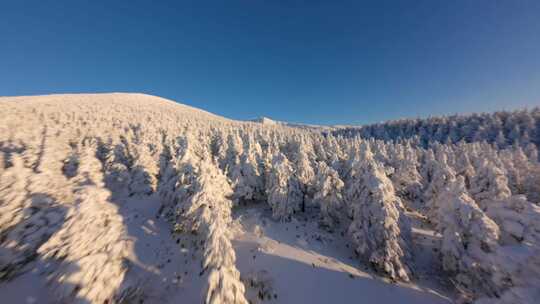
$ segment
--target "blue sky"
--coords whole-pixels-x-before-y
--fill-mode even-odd
[[[295,122],[327,124],[359,124],[406,117],[498,110],[540,105],[540,1],[438,1],[289,1],[249,0],[205,1],[18,1],[0,2],[0,96],[77,92],[142,92],[168,98],[235,119],[248,119],[260,116]]]

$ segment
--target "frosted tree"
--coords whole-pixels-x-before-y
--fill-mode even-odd
[[[538,147],[535,144],[531,143],[530,142],[523,150],[526,155],[531,162],[536,163],[540,160],[539,157]],[[540,131],[538,131],[539,136],[540,138]]]
[[[132,150],[136,150],[136,152],[130,172],[131,172],[131,178],[129,186],[130,195],[150,195],[157,189],[157,177],[158,173],[157,160],[153,158],[150,151],[147,146],[143,145],[140,147],[132,148]]]
[[[243,153],[243,149],[242,140],[240,136],[235,132],[230,132],[227,137],[227,149],[225,152],[225,159],[221,162],[224,163],[224,170],[227,172],[232,172],[234,164],[235,158]]]
[[[521,193],[526,194],[529,200],[540,204],[540,164],[538,160],[538,152],[536,146],[530,144],[524,149],[516,148],[514,153],[512,153],[513,159],[513,164],[517,177],[517,183],[520,187]]]
[[[326,154],[327,165],[328,163],[335,171],[341,172],[343,168],[342,167],[342,163],[343,153],[342,148],[338,141],[336,137],[330,135],[325,138],[325,141],[322,148]]]
[[[32,173],[31,169],[25,167],[23,160],[18,154],[12,154],[10,160],[11,166],[5,169],[0,177],[0,234],[5,234],[8,228],[18,223],[24,216],[24,212],[18,212],[26,207],[27,194],[28,180]]]
[[[242,200],[250,200],[253,198],[253,194],[254,190],[249,183],[249,179],[244,174],[245,169],[243,165],[240,161],[240,157],[238,155],[234,155],[233,160],[229,163],[227,175],[231,181],[234,191],[233,199],[236,204]]]
[[[449,182],[455,179],[455,173],[451,167],[447,164],[444,155],[440,161],[432,161],[431,167],[432,165],[431,181],[427,187],[424,193],[424,197],[426,202],[426,206],[428,217],[433,216],[437,211],[438,205],[436,202],[438,196],[442,190],[447,186]]]
[[[267,200],[276,218],[286,220],[313,200],[320,206],[322,223],[335,228],[345,226],[358,254],[392,278],[404,280],[408,278],[409,229],[400,199],[426,201],[431,221],[442,238],[440,254],[447,275],[485,303],[536,303],[540,295],[540,210],[540,168],[537,148],[540,143],[540,109],[402,120],[353,128],[333,128],[325,129],[234,121],[178,104],[139,94],[81,95],[73,96],[63,95],[0,99],[0,201],[0,278],[11,279],[28,268],[23,266],[30,261],[45,262],[52,298],[48,302],[122,302],[130,291],[146,291],[144,285],[129,285],[138,278],[128,271],[135,253],[125,225],[136,216],[123,219],[116,205],[130,195],[143,196],[157,192],[164,207],[158,212],[174,222],[173,232],[194,232],[182,236],[192,240],[194,259],[200,253],[202,281],[206,282],[202,303],[245,303],[244,287],[240,281],[231,240],[231,210],[234,201]]]
[[[528,178],[525,182],[525,191],[527,195],[527,198],[539,205],[540,205],[540,163],[536,162],[536,163],[532,165],[530,169]]]
[[[132,165],[132,161],[125,146],[125,145],[119,143],[110,147],[110,145],[105,145],[102,149],[104,150],[103,155],[99,155],[104,167],[105,175],[105,183],[109,189],[110,189],[116,194],[125,194],[129,193],[129,186],[131,182],[130,168]]]
[[[0,241],[4,250],[0,250],[0,270],[1,276],[9,276],[23,270],[23,265],[35,258],[37,249],[54,233],[56,228],[62,223],[65,208],[60,205],[72,203],[71,188],[66,177],[62,174],[63,161],[67,156],[67,148],[60,142],[53,146],[51,142],[55,137],[47,137],[41,146],[39,158],[34,171],[24,166],[23,161],[18,154],[13,154],[11,158],[11,165],[0,177]]]
[[[273,157],[270,171],[267,178],[267,193],[268,203],[271,207],[273,212],[273,217],[276,219],[289,220],[294,213],[300,211],[303,198],[303,194],[298,181],[293,175],[294,171],[290,163],[282,153],[279,153]]]
[[[471,183],[470,192],[478,205],[489,217],[497,223],[501,231],[501,242],[505,244],[513,242],[521,242],[528,228],[534,226],[534,220],[530,219],[537,217],[533,211],[531,203],[527,201],[526,197],[521,195],[512,195],[505,172],[493,163],[485,159],[478,159],[477,175],[474,176]]]
[[[492,264],[497,266],[492,268],[494,272],[492,281],[498,291],[495,297],[485,297],[477,302],[482,303],[535,303],[540,293],[540,207],[527,201],[523,195],[517,195],[505,200],[492,202],[487,212],[495,221],[501,221],[501,240],[502,246],[490,260]]]
[[[503,148],[507,146],[507,140],[502,130],[499,130],[497,133],[495,140],[495,144],[500,148]]]
[[[540,295],[540,250],[536,249],[526,248],[526,253],[518,256],[510,254],[506,255],[500,254],[495,261],[496,265],[502,265],[504,269],[501,274],[497,274],[496,282],[501,289],[495,296],[491,295],[483,295],[474,303],[478,304],[493,304],[536,303]],[[507,253],[512,251],[502,251],[500,252]]]
[[[304,144],[300,144],[296,155],[295,166],[296,169],[294,173],[295,176],[298,181],[302,194],[301,211],[304,212],[305,210],[307,200],[308,202],[313,196],[313,190],[311,187],[314,181],[315,177],[315,173],[308,155]]]
[[[75,200],[73,208],[68,209],[65,221],[60,229],[44,244],[37,251],[45,258],[57,258],[62,261],[49,277],[56,293],[62,301],[71,301],[76,298],[91,302],[112,302],[120,296],[121,286],[128,268],[127,258],[133,250],[133,242],[127,238],[122,218],[115,205],[108,201],[111,193],[104,188],[100,162],[94,155],[94,149],[86,148],[82,152],[78,174],[72,179],[75,184],[74,192]]]
[[[371,141],[370,139],[369,145],[370,143],[372,153],[375,160],[377,162],[384,165],[385,166],[389,165],[389,158],[387,149],[387,145],[384,142],[380,141]]]
[[[488,114],[454,115],[443,117],[432,117],[425,119],[404,119],[362,126],[363,127],[340,128],[331,132],[334,136],[339,135],[348,137],[372,138],[377,140],[394,141],[416,138],[417,142],[425,148],[430,144],[434,142],[453,144],[463,141],[469,143],[476,141],[485,141],[491,144],[497,144],[498,148],[505,148],[510,144],[525,145],[530,142],[539,145],[538,134],[538,123],[540,119],[538,107],[529,111],[511,112],[499,112]]]
[[[317,174],[315,178],[314,191],[314,201],[320,208],[322,224],[327,227],[331,228],[335,226],[336,223],[339,223],[344,203],[342,193],[344,187],[344,183],[339,177],[337,171],[332,168],[327,166],[325,162],[318,162],[317,170]]]
[[[350,143],[346,160],[344,163],[342,172],[339,172],[343,179],[346,185],[346,189],[354,189],[356,188],[351,186],[357,185],[359,176],[356,172],[359,168],[358,163],[360,160],[359,150],[359,145],[357,140]],[[353,194],[346,193],[347,196]],[[352,201],[352,198],[346,200]]]
[[[226,172],[231,181],[234,191],[233,199],[235,203],[243,201],[250,201],[262,199],[264,189],[263,180],[258,171],[258,166],[257,161],[254,155],[251,155],[249,149],[241,155],[234,156],[233,160],[228,167],[230,171]]]
[[[523,242],[527,235],[540,233],[540,219],[537,206],[527,200],[527,197],[523,195],[512,195],[505,172],[492,163],[485,161],[481,161],[479,170],[477,170],[478,174],[475,178],[473,186],[471,190],[474,194],[479,204],[489,217],[493,219],[500,226],[502,233],[502,240],[505,244],[516,242]]]
[[[382,166],[375,162],[369,148],[365,148],[363,161],[357,163],[358,168],[354,170],[355,177],[360,183],[353,183],[351,187],[361,187],[356,190],[348,189],[348,199],[353,199],[347,203],[352,210],[352,221],[349,227],[348,232],[356,246],[356,252],[371,263],[377,269],[383,272],[392,279],[405,281],[409,280],[410,271],[407,265],[409,257],[408,243],[410,236],[410,224],[403,214],[403,207],[400,200],[395,194],[392,184],[385,174]]]
[[[468,289],[474,291],[478,289],[487,294],[492,294],[496,292],[495,287],[490,284],[493,266],[490,262],[489,255],[498,249],[499,228],[476,204],[466,191],[463,177],[459,176],[455,179],[451,179],[436,198],[436,221],[438,229],[442,236],[441,255],[443,269],[453,275],[458,283]]]
[[[535,243],[540,246],[540,208],[536,205],[528,201],[524,195],[515,195],[504,198],[489,200],[486,204],[486,214],[496,222],[500,226],[501,232],[501,241],[503,244],[524,243]]]
[[[160,159],[160,168],[159,181],[157,189],[158,194],[164,203],[162,207],[168,206],[169,212],[173,212],[171,210],[178,202],[179,197],[176,192],[182,182],[186,182],[181,178],[185,175],[180,173],[180,169],[186,169],[182,164],[182,158],[188,158],[187,152],[188,146],[187,139],[183,137],[171,142],[168,148],[164,149],[165,152]]]
[[[33,219],[29,219],[33,214],[31,207],[32,203],[27,188],[29,184],[29,180],[32,175],[32,170],[24,166],[23,159],[17,154],[12,154],[10,160],[11,166],[5,169],[0,176],[0,265],[0,280],[7,279],[17,274],[20,269],[33,255],[38,244],[29,244],[24,240],[26,235],[31,236],[25,229],[25,224],[31,223]]]
[[[411,201],[414,201],[421,197],[422,186],[421,181],[422,178],[417,169],[419,165],[415,151],[408,144],[404,146],[399,145],[394,148],[392,155],[392,165],[395,169],[391,177],[396,193],[401,197]]]
[[[471,181],[476,174],[474,166],[473,166],[468,152],[466,146],[460,144],[455,147],[454,152],[456,160],[456,163],[454,167],[456,174],[464,177],[465,184],[468,189],[471,185]]]
[[[264,169],[262,157],[262,149],[259,143],[253,140],[254,139],[249,139],[246,144],[247,146],[244,151],[240,158],[243,170],[243,174],[248,181],[250,186],[253,190],[251,200],[263,200],[265,197],[265,182]]]
[[[185,185],[186,190],[180,201],[178,208],[178,223],[186,228],[182,230],[194,231],[203,236],[204,246],[202,268],[207,274],[207,282],[205,303],[212,304],[230,303],[247,304],[244,294],[245,289],[240,279],[240,274],[235,265],[235,253],[230,242],[230,229],[232,201],[227,198],[233,194],[225,176],[218,170],[217,166],[204,159],[196,162],[194,169],[189,163],[185,165],[193,169],[184,170],[185,174],[189,172],[193,174]]]
[[[513,194],[525,194],[525,181],[530,169],[530,166],[528,158],[520,147],[519,147],[514,150],[507,149],[500,152],[500,158],[504,168],[505,174],[508,180],[508,185],[510,189]]]
[[[131,178],[129,186],[130,195],[149,195],[153,193],[156,182],[154,176],[150,174],[145,170],[144,171],[144,166],[138,165],[131,170]]]
[[[217,129],[212,136],[210,146],[210,150],[212,157],[218,161],[219,166],[221,170],[225,170],[227,158],[226,157],[227,150],[228,148],[226,140],[226,136],[223,129]]]
[[[426,187],[431,184],[437,165],[437,159],[436,161],[434,151],[430,149],[425,151],[423,155],[420,174],[421,174],[423,183]]]
[[[471,183],[470,192],[472,196],[481,208],[485,210],[489,200],[505,199],[511,196],[511,192],[508,186],[508,180],[505,175],[504,171],[503,171],[493,163],[485,159],[477,159],[478,166],[477,164],[476,174]]]
[[[258,140],[254,138],[248,137],[250,139],[247,141],[248,145],[245,155],[244,159],[249,168],[248,176],[256,175],[256,179],[252,180],[256,184],[255,189],[256,189],[254,199],[259,200],[265,199],[265,185],[266,181],[265,170],[265,165],[263,151],[261,144]]]
[[[513,124],[515,125],[512,125],[508,135],[509,142],[514,145],[519,145],[523,142],[522,141],[520,126],[517,124]]]

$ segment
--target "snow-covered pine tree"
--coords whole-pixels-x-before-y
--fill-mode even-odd
[[[119,196],[129,193],[129,186],[131,182],[130,168],[132,164],[131,159],[126,148],[121,142],[117,144],[106,144],[101,147],[103,154],[99,155],[102,162],[105,174],[105,183],[110,190]]]
[[[0,236],[4,237],[4,233],[6,233],[8,228],[18,223],[24,216],[23,212],[17,212],[25,208],[27,196],[27,189],[32,170],[25,167],[23,159],[17,154],[12,154],[10,158],[11,166],[5,169],[0,177]]]
[[[432,169],[431,176],[431,181],[428,185],[424,193],[424,197],[425,201],[426,211],[428,218],[432,218],[435,213],[436,215],[438,206],[437,201],[438,196],[445,187],[447,187],[448,183],[455,179],[455,173],[451,167],[447,163],[444,154],[440,156],[440,160],[432,160],[430,165]]]
[[[157,189],[157,179],[156,177],[158,173],[157,161],[152,157],[151,152],[147,146],[142,145],[130,148],[134,155],[132,167],[130,171],[131,175],[130,183],[129,185],[130,195],[150,195]]]
[[[462,175],[456,178],[452,178],[440,192],[434,202],[437,206],[435,216],[436,227],[442,236],[440,253],[444,270],[450,273],[460,285],[470,292],[492,295],[496,294],[496,289],[491,282],[493,273],[489,255],[498,249],[499,227],[478,207],[473,199],[468,195]]]
[[[464,177],[465,185],[468,189],[470,187],[471,181],[476,174],[475,170],[473,166],[467,149],[467,145],[463,143],[460,143],[454,147],[454,151],[456,162],[454,167],[456,174]]]
[[[540,206],[540,162],[536,162],[531,165],[529,173],[528,178],[525,182],[525,191],[528,199]]]
[[[264,178],[260,175],[258,162],[253,150],[248,145],[247,149],[244,149],[243,153],[238,155],[234,155],[232,161],[228,161],[227,174],[232,184],[234,190],[233,201],[236,203],[243,201],[259,200],[263,198],[264,188],[263,184]]]
[[[294,173],[295,176],[298,181],[302,194],[301,211],[304,212],[307,203],[311,200],[313,196],[313,192],[312,185],[315,179],[315,173],[308,155],[306,151],[306,143],[300,143],[297,150],[294,167],[296,169]]]
[[[118,212],[118,208],[108,200],[111,194],[104,186],[103,182],[102,165],[95,155],[95,149],[86,146],[82,151],[77,175],[73,178],[75,203],[73,207],[67,210],[66,219],[59,230],[39,248],[38,253],[45,259],[57,259],[61,260],[60,264],[49,277],[56,293],[61,301],[72,301],[76,298],[86,301],[99,303],[115,301],[123,290],[121,286],[128,268],[127,257],[133,250],[133,243],[127,236],[122,217]]]
[[[471,182],[470,193],[479,206],[484,210],[486,210],[488,206],[488,202],[491,200],[505,199],[511,196],[511,192],[508,186],[508,180],[503,170],[502,170],[492,162],[483,158],[476,159],[476,174]]]
[[[186,189],[178,207],[178,223],[185,227],[184,230],[194,231],[202,236],[204,247],[202,267],[207,274],[207,282],[205,303],[212,304],[230,303],[235,304],[247,304],[244,294],[245,290],[244,286],[240,279],[240,274],[235,265],[235,253],[230,241],[229,225],[231,221],[231,214],[232,202],[229,198],[233,193],[225,177],[217,167],[207,159],[192,160],[185,166],[190,166],[196,160],[193,170],[183,170],[187,173],[191,171],[192,175],[189,179],[189,183],[184,184]]]
[[[283,154],[279,152],[273,157],[269,173],[268,174],[266,187],[268,203],[271,207],[273,212],[273,217],[276,219],[289,220],[294,213],[300,211],[303,198],[303,194],[300,187],[300,184],[294,176],[294,170],[291,164]]]
[[[336,223],[339,223],[344,203],[342,193],[344,186],[343,182],[338,175],[337,171],[327,165],[321,161],[317,163],[317,173],[315,179],[315,183],[313,186],[315,192],[314,195],[314,201],[320,208],[322,224],[330,229],[334,227]]]
[[[396,196],[391,182],[384,173],[383,166],[375,162],[368,145],[363,144],[363,160],[356,163],[353,173],[353,179],[360,183],[348,183],[353,188],[348,189],[348,205],[351,209],[352,219],[348,231],[356,247],[355,251],[369,262],[377,269],[383,272],[391,278],[397,280],[409,281],[410,272],[408,262],[410,254],[408,247],[411,230],[410,223],[403,213],[403,207],[400,199]]]
[[[37,245],[29,244],[24,240],[25,234],[24,226],[36,219],[32,219],[32,203],[27,190],[32,173],[31,169],[24,166],[24,162],[22,158],[19,154],[12,154],[10,158],[11,166],[5,169],[0,176],[0,280],[8,279],[18,274],[22,267],[34,254]]]
[[[240,201],[247,200],[251,200],[253,196],[253,190],[249,184],[249,180],[245,177],[243,172],[244,170],[243,165],[240,161],[239,155],[235,155],[228,165],[227,170],[227,175],[231,182],[232,188],[234,189],[233,198],[233,202],[237,205]]]
[[[394,171],[391,177],[396,193],[400,197],[409,201],[415,201],[421,198],[422,194],[422,187],[421,180],[422,178],[417,169],[419,165],[416,152],[408,143],[405,145],[394,145],[391,153],[392,157],[391,161]]]
[[[421,168],[420,173],[422,177],[422,182],[425,188],[427,188],[431,183],[436,170],[437,164],[437,160],[435,159],[435,155],[432,149],[429,149],[424,151],[423,156],[421,160]]]
[[[233,170],[235,158],[243,153],[243,148],[242,141],[241,137],[236,132],[232,131],[227,135],[227,149],[225,152],[225,159],[223,160],[225,172],[232,172]]]

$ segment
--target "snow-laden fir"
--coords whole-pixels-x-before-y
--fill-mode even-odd
[[[536,303],[540,297],[540,170],[537,148],[540,144],[540,109],[396,121],[355,128],[308,128],[282,123],[234,121],[157,97],[140,94],[84,94],[0,98],[0,297],[10,303],[324,303],[333,302],[346,303],[372,302],[385,303]]]

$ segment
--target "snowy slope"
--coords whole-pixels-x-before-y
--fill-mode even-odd
[[[256,118],[248,121],[258,123],[265,125],[278,125],[308,130],[317,131],[317,132],[334,130],[336,128],[333,126],[328,126],[308,124],[297,123],[281,121],[274,120],[270,118],[266,117],[262,117]]]
[[[452,293],[447,289],[436,291],[442,286],[426,281],[419,281],[414,284],[401,283],[394,284],[370,272],[368,268],[357,262],[351,254],[347,239],[336,233],[329,233],[319,228],[316,221],[304,218],[285,223],[277,223],[271,219],[269,210],[258,208],[250,208],[246,210],[239,210],[237,215],[242,228],[235,238],[238,256],[238,267],[244,277],[252,303],[365,303],[376,301],[380,303],[448,303],[452,302],[448,295]]]
[[[521,145],[510,147],[478,143],[440,144],[425,148],[407,140],[399,143],[339,137],[281,123],[259,123],[235,121],[165,99],[142,94],[114,93],[0,97],[0,208],[0,297],[10,303],[330,303],[376,302],[381,303],[449,303],[456,300],[468,302],[535,303],[540,285],[540,166],[535,145],[526,145],[527,137],[519,137]]]

